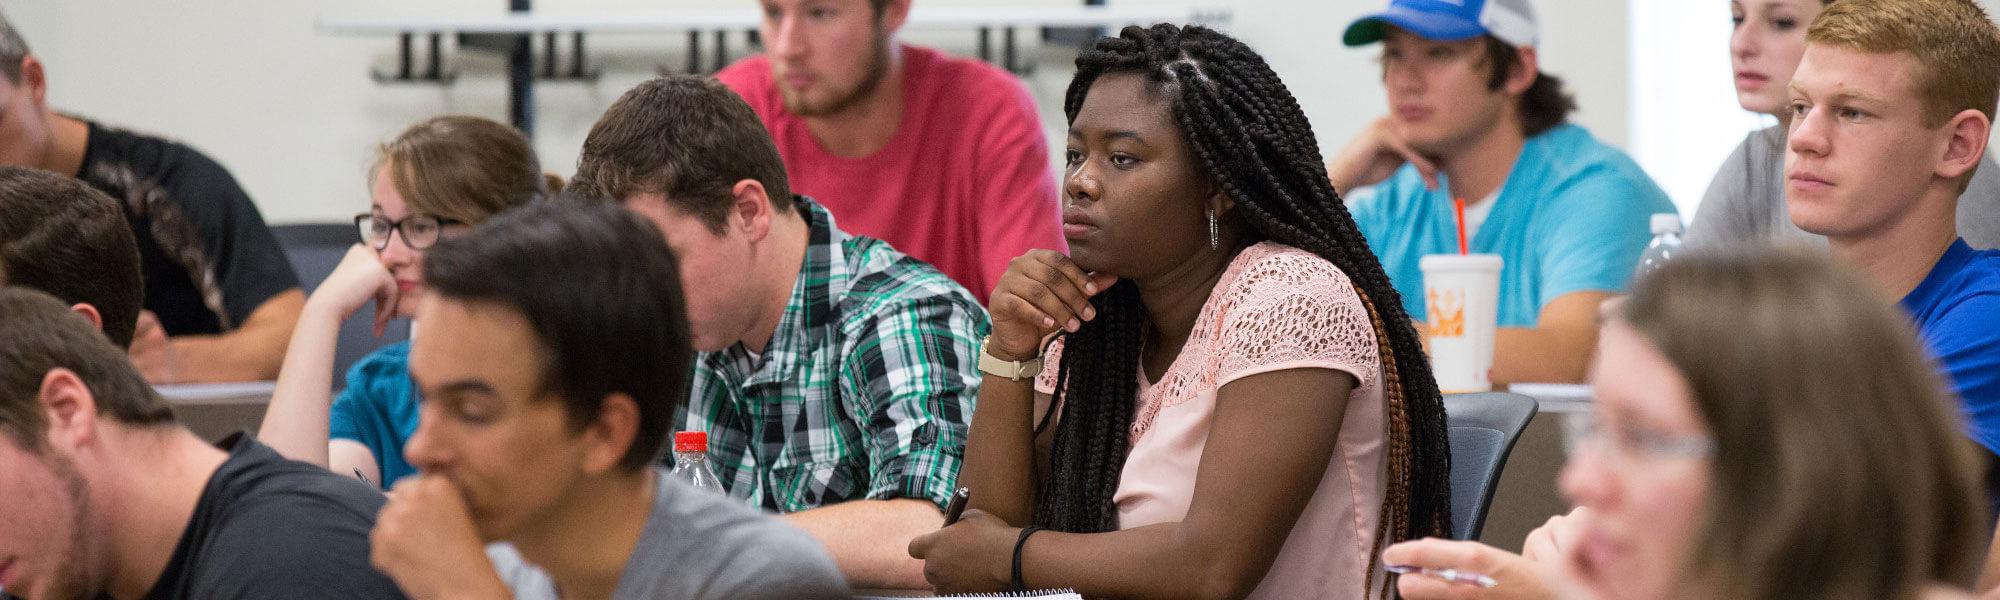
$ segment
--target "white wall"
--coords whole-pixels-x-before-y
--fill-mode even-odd
[[[366,206],[364,176],[374,145],[411,123],[436,113],[465,112],[506,119],[506,95],[502,61],[485,55],[458,55],[449,65],[463,74],[451,87],[375,84],[368,76],[369,69],[388,69],[394,57],[394,38],[342,38],[315,34],[315,17],[407,9],[497,10],[500,0],[177,0],[38,0],[7,3],[6,13],[49,67],[52,104],[61,110],[182,139],[211,154],[234,172],[272,222],[341,220]],[[1347,49],[1337,39],[1348,20],[1386,5],[1384,0],[1196,0],[1233,10],[1232,32],[1265,55],[1299,98],[1328,154],[1384,109],[1374,47]],[[1619,0],[1538,0],[1544,23],[1542,55],[1546,70],[1564,77],[1582,107],[1576,119],[1611,143],[1623,145],[1632,137],[1628,124],[1627,3]],[[590,123],[624,90],[650,76],[655,65],[682,65],[680,36],[592,36],[593,59],[607,72],[597,83],[539,83],[537,147],[548,170],[567,174]],[[1053,136],[1061,131],[1060,96],[1070,76],[1070,54],[1053,48],[1034,53],[1043,60],[1027,81],[1040,103],[1046,130]],[[751,0],[539,0],[542,8],[575,8],[750,5]],[[908,36],[965,55],[974,51],[970,32],[932,32]],[[990,4],[996,0],[917,0],[928,3]],[[1007,0],[1062,5],[1076,0]]]
[[[1678,206],[1684,220],[1691,220],[1713,172],[1748,132],[1775,123],[1775,119],[1742,110],[1735,100],[1728,46],[1731,29],[1729,6],[1724,1],[1629,0],[1633,17],[1629,22],[1632,82],[1630,150],[1636,160],[1656,179]]]

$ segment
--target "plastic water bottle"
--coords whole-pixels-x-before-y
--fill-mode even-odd
[[[1651,216],[1650,229],[1654,236],[1647,246],[1642,255],[1634,276],[1642,276],[1656,269],[1676,256],[1681,252],[1682,243],[1680,235],[1682,231],[1682,223],[1679,216],[1673,213],[1658,213]]]
[[[674,447],[675,463],[670,475],[692,487],[727,495],[720,480],[707,463],[707,437],[705,432],[679,432],[674,435]]]

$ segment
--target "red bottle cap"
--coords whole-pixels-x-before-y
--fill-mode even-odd
[[[674,434],[674,452],[706,452],[707,444],[707,436],[705,432],[693,431],[687,431]]]

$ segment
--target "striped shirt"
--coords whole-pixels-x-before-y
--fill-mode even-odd
[[[987,314],[968,291],[928,265],[895,250],[885,242],[842,232],[824,207],[800,195],[795,203],[810,228],[806,257],[779,324],[763,354],[753,354],[740,344],[698,356],[690,397],[676,421],[682,431],[708,431],[710,461],[730,495],[765,510],[795,512],[850,500],[912,498],[946,505],[959,469],[980,378],[976,366],[978,343],[990,329]]]

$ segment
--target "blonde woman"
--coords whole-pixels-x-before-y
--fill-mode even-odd
[[[385,347],[357,362],[347,374],[346,386],[337,399],[331,397],[331,375],[340,324],[369,302],[376,302],[377,333],[390,318],[411,315],[424,288],[421,267],[423,252],[444,238],[462,234],[486,219],[559,188],[561,182],[542,173],[528,140],[514,128],[486,119],[467,116],[441,116],[417,123],[383,146],[370,173],[371,206],[354,218],[362,243],[356,244],[310,298],[293,335],[276,390],[258,436],[286,457],[325,466],[338,474],[360,476],[386,489],[415,470],[404,460],[402,448],[417,427],[419,398],[407,372],[408,341]]]

